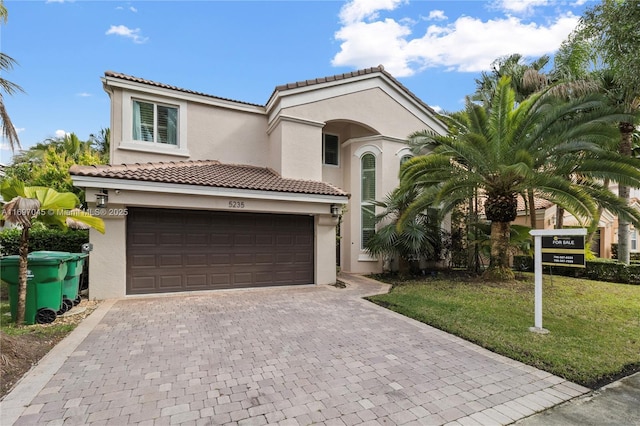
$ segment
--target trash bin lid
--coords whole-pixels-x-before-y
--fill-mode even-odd
[[[60,258],[64,260],[76,260],[81,259],[74,253],[59,251],[36,251],[29,253],[30,256],[39,257],[47,257]]]
[[[33,256],[29,255],[27,259],[28,265],[55,266],[56,266],[65,261],[64,259],[52,257],[42,256]],[[0,257],[0,265],[5,266],[15,266],[19,264],[20,259],[20,255],[11,255],[9,256],[4,256]]]

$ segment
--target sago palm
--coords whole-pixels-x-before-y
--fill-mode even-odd
[[[451,134],[446,136],[423,135],[433,141],[432,154],[415,157],[404,164],[401,170],[401,188],[415,188],[420,194],[404,213],[399,222],[399,228],[409,222],[412,216],[428,207],[438,207],[447,212],[467,201],[475,189],[484,199],[484,215],[491,224],[491,250],[490,263],[485,275],[488,279],[511,279],[513,274],[509,266],[509,244],[510,226],[517,214],[517,196],[533,190],[538,197],[563,206],[579,219],[588,219],[596,213],[600,195],[610,209],[640,225],[640,214],[617,201],[597,180],[607,177],[627,184],[640,185],[640,173],[638,160],[623,157],[607,148],[617,133],[614,123],[620,121],[623,115],[611,110],[601,96],[596,94],[566,101],[550,96],[544,91],[535,94],[516,105],[514,91],[510,86],[510,78],[500,78],[490,106],[482,106],[468,100],[464,111],[456,115]]]
[[[444,233],[440,226],[437,214],[428,214],[437,212],[430,211],[421,212],[413,217],[399,233],[397,226],[397,222],[409,205],[415,201],[417,193],[411,188],[407,191],[402,191],[398,188],[388,195],[384,200],[373,203],[384,210],[375,218],[380,225],[375,234],[366,242],[365,250],[375,256],[386,256],[390,258],[398,258],[399,274],[404,275],[409,274],[411,262],[422,258],[428,260],[438,260],[442,254]]]

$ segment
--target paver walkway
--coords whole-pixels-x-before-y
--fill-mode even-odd
[[[485,350],[456,337],[401,316],[363,300],[361,296],[386,291],[386,286],[362,277],[344,275],[340,278],[349,283],[346,289],[324,286],[220,292],[180,296],[118,300],[110,305],[92,329],[63,356],[48,378],[28,377],[0,404],[3,425],[68,425],[180,424],[213,425],[231,424],[246,425],[280,424],[371,425],[417,424],[489,425],[507,424],[589,391],[585,388]],[[23,388],[31,383],[32,394],[25,399]],[[15,419],[5,417],[17,412]]]

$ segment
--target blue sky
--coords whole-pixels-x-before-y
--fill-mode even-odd
[[[83,139],[109,125],[109,97],[102,89],[100,77],[110,70],[227,98],[264,105],[278,84],[343,73],[380,64],[430,106],[451,111],[461,109],[465,95],[471,94],[475,87],[474,79],[498,57],[515,52],[533,58],[553,53],[577,23],[579,16],[594,3],[586,0],[499,0],[447,1],[425,0],[273,1],[112,1],[66,0],[44,1],[4,0],[9,13],[8,22],[0,27],[0,50],[18,61],[18,66],[1,77],[22,86],[26,93],[5,97],[4,101],[24,148],[51,137],[73,132]],[[3,143],[0,147],[0,162],[9,164],[12,152]]]

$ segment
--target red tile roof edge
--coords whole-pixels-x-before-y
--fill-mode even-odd
[[[137,181],[147,181],[159,183],[171,183],[202,186],[251,190],[260,190],[272,192],[301,193],[313,195],[350,196],[347,192],[327,182],[299,179],[283,178],[271,168],[250,165],[232,164],[222,163],[216,160],[197,160],[193,161],[165,162],[108,165],[72,166],[69,171],[71,175],[78,176],[108,178]],[[175,169],[192,167],[196,166],[217,166],[235,169],[239,172],[252,170],[266,172],[281,185],[275,189],[271,186],[263,187],[247,185],[241,181],[234,184],[216,185],[214,181],[210,184],[188,181],[179,182],[168,178],[164,179],[158,178],[143,179],[139,177],[122,175],[123,172],[133,172],[148,170]],[[299,185],[312,185],[318,189],[313,190],[305,188],[292,190],[290,185],[294,186]]]
[[[388,78],[414,100],[434,115],[438,113],[434,110],[388,72],[385,70],[383,65],[340,74],[284,84],[276,86],[269,99],[273,98],[276,92],[288,90],[303,87],[307,87],[319,84],[352,78],[370,74],[379,73],[384,75]],[[178,87],[141,78],[125,74],[112,71],[106,71],[105,76],[153,86],[216,99],[253,106],[264,107],[266,106],[247,102],[230,99]]]

